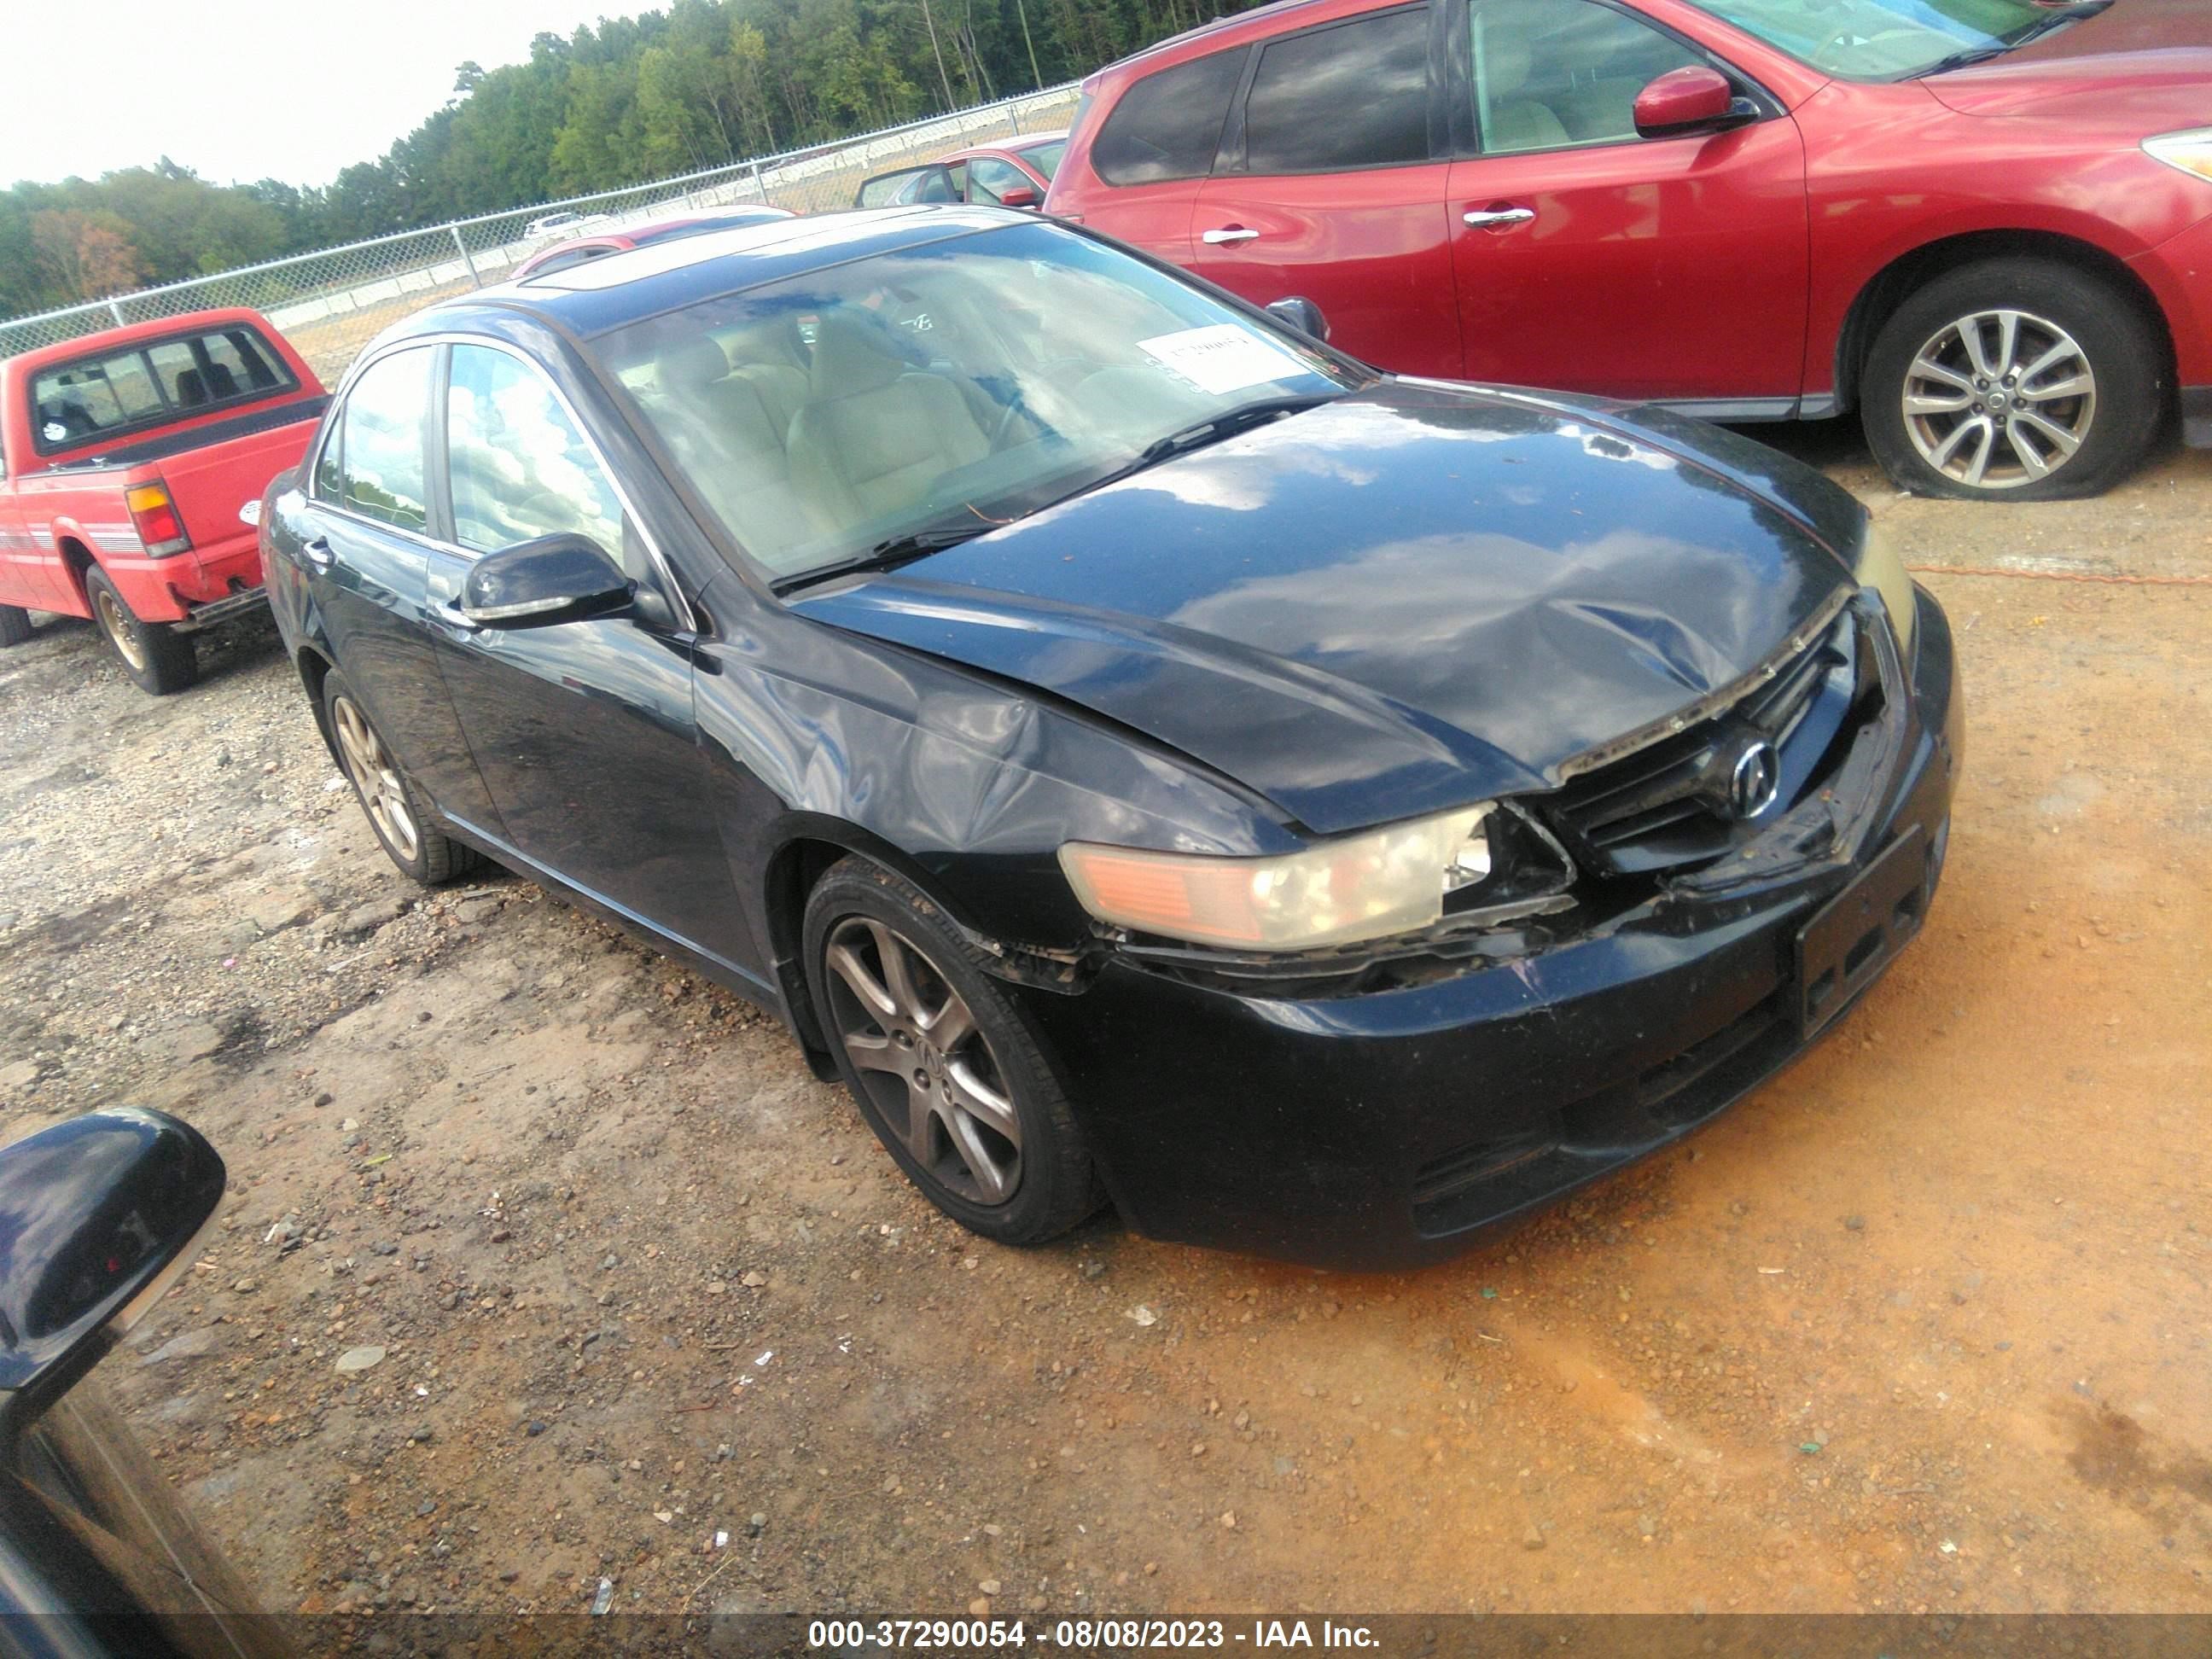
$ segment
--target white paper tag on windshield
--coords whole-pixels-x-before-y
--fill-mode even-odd
[[[1305,365],[1284,349],[1239,325],[1222,324],[1171,333],[1139,342],[1141,349],[1207,393],[1221,394],[1309,372]]]

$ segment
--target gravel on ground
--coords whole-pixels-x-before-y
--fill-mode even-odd
[[[2212,573],[2212,455],[2170,455],[2105,501],[2021,508],[1907,501],[1884,486],[1846,438],[1782,434],[1868,499],[1952,614],[1971,722],[1948,881],[1923,937],[1829,1042],[1694,1139],[1455,1264],[1404,1278],[1337,1276],[1146,1243],[1104,1217],[1049,1249],[1000,1250],[944,1222],[901,1181],[838,1089],[815,1081],[774,1020],[511,876],[425,893],[390,868],[316,737],[302,694],[265,622],[219,637],[199,688],[163,701],[138,694],[83,624],[50,619],[0,669],[0,1134],[112,1102],[161,1106],[199,1123],[228,1158],[233,1182],[215,1247],[100,1370],[149,1447],[273,1609],[580,1610],[608,1578],[620,1609],[1114,1613],[1267,1610],[2212,1610],[2212,587],[2073,580]]]

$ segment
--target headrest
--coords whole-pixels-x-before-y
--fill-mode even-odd
[[[820,317],[812,358],[811,396],[817,400],[841,398],[881,388],[896,380],[910,367],[881,324],[834,311]]]
[[[786,315],[772,315],[750,319],[723,332],[724,349],[733,362],[742,366],[764,365],[797,368],[805,365],[793,319]]]
[[[1534,54],[1524,37],[1503,30],[1495,30],[1486,39],[1483,59],[1484,80],[1490,95],[1498,97],[1516,92],[1525,86],[1534,67]]]
[[[728,374],[730,364],[720,346],[713,338],[702,334],[664,347],[656,359],[656,374],[662,390],[674,394],[696,396]]]

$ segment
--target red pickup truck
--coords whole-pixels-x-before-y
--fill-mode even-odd
[[[31,610],[93,618],[139,687],[156,695],[183,690],[198,677],[193,635],[265,604],[254,515],[270,479],[297,464],[329,399],[316,375],[258,313],[235,309],[198,313],[100,332],[0,361],[0,647],[29,639]]]

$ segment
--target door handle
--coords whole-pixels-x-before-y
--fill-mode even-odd
[[[1470,228],[1497,228],[1532,222],[1536,217],[1535,210],[1526,206],[1510,206],[1467,210],[1462,216],[1463,222]]]
[[[328,571],[335,562],[335,557],[325,538],[317,537],[303,541],[300,545],[301,556],[317,571]]]
[[[1217,246],[1240,243],[1257,239],[1261,234],[1259,231],[1246,228],[1232,226],[1228,228],[1208,230],[1201,234],[1201,241],[1207,245]]]

